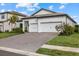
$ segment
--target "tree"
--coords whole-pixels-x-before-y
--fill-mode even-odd
[[[10,17],[11,18],[7,20],[9,20],[9,24],[11,25],[11,29],[15,28],[16,22],[19,18],[18,17],[17,15],[14,15]]]

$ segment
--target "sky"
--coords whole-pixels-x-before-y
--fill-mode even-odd
[[[67,14],[71,17],[79,24],[79,10],[78,6],[79,8],[79,3],[0,3],[0,12],[11,11],[15,11],[28,15],[30,15],[34,13],[42,8],[50,10],[56,12],[66,13]]]

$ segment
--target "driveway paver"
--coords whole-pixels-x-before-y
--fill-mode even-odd
[[[5,47],[11,48],[18,49],[25,51],[27,50],[28,51],[34,52],[38,50],[36,49],[38,49],[45,43],[50,39],[55,37],[59,34],[55,33],[25,33],[23,34],[22,34],[10,37],[2,39],[0,39],[0,46]]]

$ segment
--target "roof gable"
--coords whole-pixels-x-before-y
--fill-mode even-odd
[[[6,11],[8,12],[4,12],[0,13],[1,14],[9,13],[10,14],[14,14],[20,16],[26,17],[29,16],[24,14],[14,11]]]
[[[50,14],[52,14],[57,13],[46,9],[41,8],[43,9],[41,9],[33,14],[32,15],[32,16],[39,15]]]

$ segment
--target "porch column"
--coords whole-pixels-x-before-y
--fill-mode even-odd
[[[22,22],[23,24],[22,28],[23,27],[22,29],[24,33],[25,31],[25,21]]]
[[[40,22],[37,17],[38,28],[38,32],[40,32]]]

